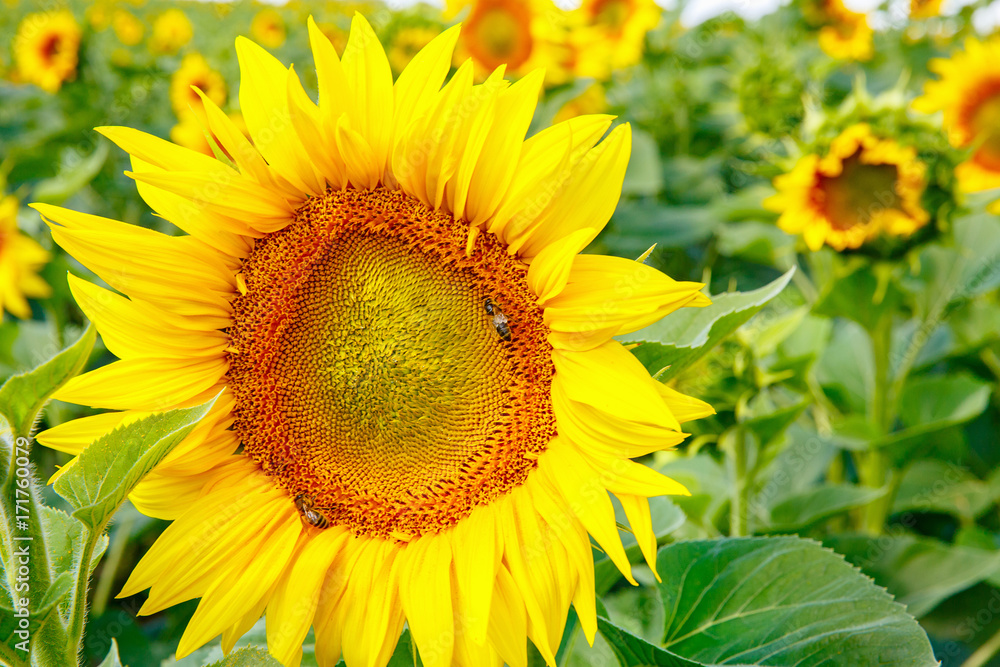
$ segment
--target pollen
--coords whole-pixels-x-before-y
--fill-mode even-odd
[[[289,226],[258,241],[240,269],[245,287],[235,299],[231,336],[230,379],[236,399],[235,425],[245,452],[294,497],[304,496],[329,525],[346,525],[356,534],[402,540],[440,531],[523,483],[556,432],[550,396],[554,369],[541,310],[525,280],[527,268],[490,234],[470,235],[468,225],[394,190],[330,191],[305,203]]]

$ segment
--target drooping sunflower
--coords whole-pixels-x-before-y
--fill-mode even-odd
[[[0,318],[5,310],[20,318],[28,318],[32,315],[26,297],[45,298],[51,294],[51,288],[37,273],[50,258],[49,253],[30,237],[20,233],[17,223],[18,199],[11,194],[0,199]]]
[[[918,158],[914,149],[874,135],[867,124],[858,124],[848,128],[835,139],[824,157],[814,154],[802,157],[791,172],[775,179],[777,194],[765,201],[766,207],[781,213],[778,226],[791,234],[802,234],[807,246],[814,251],[826,244],[839,251],[857,247],[879,235],[908,236],[928,222],[929,216],[920,201],[926,185],[926,166]]]
[[[179,69],[172,75],[170,85],[170,98],[175,114],[181,119],[202,108],[201,96],[192,88],[196,88],[217,105],[223,105],[227,96],[227,90],[224,78],[210,66],[207,60],[200,53],[190,53],[184,57]]]
[[[924,95],[913,102],[913,108],[926,113],[943,112],[942,122],[952,145],[958,147],[975,147],[972,157],[957,167],[955,172],[960,187],[968,193],[1000,187],[1000,36],[983,41],[971,37],[965,41],[965,50],[957,52],[949,59],[933,59],[928,66],[939,75],[940,79],[925,83]]]
[[[61,89],[62,83],[75,77],[82,31],[70,10],[63,9],[29,14],[21,22],[13,43],[18,79],[23,82],[34,83],[47,92],[54,93]]]
[[[176,53],[184,46],[190,42],[193,36],[193,26],[183,10],[176,8],[170,8],[158,15],[153,24],[149,48],[155,54],[162,54],[171,55]]]
[[[656,27],[660,20],[661,10],[654,0],[584,0],[579,8],[575,10],[580,26],[574,31],[579,47],[576,51],[575,71],[580,76],[606,79],[613,70],[630,66],[641,61],[646,33]]]
[[[121,595],[151,589],[141,614],[201,597],[177,650],[182,656],[221,633],[226,651],[266,611],[269,651],[287,666],[299,662],[305,633],[314,626],[319,664],[385,665],[406,622],[427,666],[526,664],[526,637],[552,663],[571,603],[589,640],[596,630],[591,536],[631,580],[608,491],[616,495],[651,566],[656,553],[647,497],[686,492],[681,485],[630,459],[682,441],[680,422],[712,413],[710,406],[657,383],[613,336],[650,324],[676,308],[707,304],[698,283],[677,282],[638,261],[578,253],[598,234],[616,206],[630,151],[630,129],[606,116],[581,116],[524,139],[542,86],[539,72],[508,85],[501,69],[474,86],[472,62],[465,62],[445,85],[459,29],[445,31],[416,56],[394,84],[384,51],[366,20],[356,15],[342,60],[312,21],[308,23],[319,87],[318,106],[304,91],[296,74],[249,40],[239,38],[240,104],[253,141],[246,139],[211,100],[204,101],[207,121],[231,165],[125,127],[100,131],[132,155],[133,176],[146,203],[189,235],[176,237],[57,207],[37,204],[57,241],[122,295],[71,276],[72,291],[118,361],[73,379],[56,398],[116,412],[75,420],[38,435],[40,443],[77,453],[97,435],[147,412],[197,404],[219,395],[208,417],[139,486],[131,499],[142,512],[174,521],[133,571]]]
[[[277,48],[284,44],[286,37],[286,31],[285,24],[281,16],[275,9],[265,8],[256,13],[251,23],[250,30],[252,38],[267,48]]]
[[[564,82],[569,75],[565,66],[570,54],[568,39],[568,15],[549,0],[448,0],[448,15],[456,15],[468,8],[468,15],[464,18],[456,54],[456,62],[471,58],[476,66],[475,76],[479,80],[504,65],[508,74],[519,75],[539,69],[545,69],[547,83],[554,85]]]

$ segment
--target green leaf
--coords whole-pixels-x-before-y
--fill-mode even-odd
[[[6,417],[17,435],[28,435],[37,415],[51,395],[82,370],[87,360],[95,341],[96,333],[93,326],[89,326],[76,342],[29,372],[11,377],[0,388],[0,410]]]
[[[111,647],[107,655],[98,667],[122,667],[119,655],[117,643],[113,636],[111,639]]]
[[[422,667],[422,662],[420,658],[408,629],[405,629],[399,639],[393,654],[387,664],[387,667]]]
[[[917,461],[905,470],[893,503],[892,512],[897,513],[910,511],[949,514],[956,517],[971,520],[980,516],[1000,498],[1000,491],[994,485],[979,479],[967,471],[952,463],[938,460],[927,459]]]
[[[212,663],[209,667],[280,667],[281,664],[264,649],[255,647],[248,647],[235,650],[220,661]]]
[[[793,537],[774,537],[682,542],[663,547],[658,555],[658,569],[665,580],[660,586],[667,615],[663,646],[675,654],[700,662],[779,665],[816,664],[862,667],[880,665],[937,666],[928,639],[920,627],[892,597],[836,554],[811,541]]]
[[[873,331],[882,317],[897,312],[902,302],[903,294],[887,276],[882,276],[881,280],[869,266],[865,265],[850,274],[835,280],[813,308],[815,313],[832,317],[842,317],[857,323],[869,332]]]
[[[767,446],[784,432],[802,413],[810,404],[804,400],[803,402],[748,419],[743,425],[756,435],[762,448]]]
[[[666,381],[674,377],[705,354],[720,341],[737,329],[763,308],[765,304],[781,292],[791,279],[794,268],[764,287],[748,292],[725,293],[712,297],[712,305],[702,308],[688,308],[673,313],[656,323],[633,333],[617,337],[622,343],[639,343],[632,351],[646,367],[662,381]]]
[[[873,489],[844,484],[837,485],[829,484],[787,496],[771,509],[769,532],[790,532],[805,528],[852,509],[863,506],[885,495],[887,489]]]
[[[834,549],[874,578],[876,582],[885,587],[916,617],[922,617],[944,600],[1000,571],[1000,552],[990,552],[972,548],[952,546],[936,540],[904,534],[873,537],[856,535],[835,536],[824,540],[824,544]]]
[[[102,141],[92,153],[85,158],[81,158],[75,149],[67,149],[63,154],[63,164],[58,175],[40,182],[35,188],[32,197],[33,201],[55,204],[61,204],[70,196],[76,193],[91,181],[100,172],[109,153],[109,145],[107,141]]]
[[[688,660],[652,644],[624,630],[602,616],[598,616],[598,629],[611,646],[621,667],[704,667],[704,663],[700,663]]]
[[[656,195],[662,188],[662,167],[660,162],[659,151],[655,141],[649,133],[636,128],[632,133],[632,148],[627,169],[622,186],[623,194],[646,196]]]
[[[96,440],[83,451],[73,466],[55,482],[54,489],[74,507],[73,516],[81,520],[93,531],[100,531],[139,481],[191,432],[194,427],[209,411],[214,403],[215,399],[203,405],[156,414],[118,428]]]
[[[59,604],[72,590],[75,580],[70,573],[64,573],[55,578],[37,605],[29,605],[26,628],[21,623],[22,617],[15,616],[15,609],[21,605],[0,605],[0,643],[3,647],[0,651],[0,656],[11,653],[18,658],[24,657],[24,653],[19,647],[29,646],[33,653],[37,650],[36,643],[42,639],[39,635],[42,628],[52,622],[61,623],[58,612]],[[29,591],[22,594],[33,600],[34,593]],[[14,595],[21,595],[15,591]]]
[[[87,538],[85,525],[58,509],[42,506],[42,526],[49,555],[50,570],[56,575],[65,572],[72,572],[76,565],[82,546]],[[94,570],[108,546],[108,535],[102,535],[97,541],[90,563],[90,573]]]

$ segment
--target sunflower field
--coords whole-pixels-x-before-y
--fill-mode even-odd
[[[981,0],[813,0],[656,3],[652,0],[448,0],[445,6],[294,0],[279,4],[150,0],[0,0],[0,664],[18,667],[122,666],[575,667],[841,666],[978,667],[1000,664],[1000,2]]]

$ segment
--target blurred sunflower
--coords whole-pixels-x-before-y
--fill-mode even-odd
[[[124,9],[116,9],[112,17],[112,27],[116,35],[121,43],[127,46],[133,46],[139,43],[142,39],[145,29],[143,23],[130,12]]]
[[[601,83],[594,83],[587,88],[579,95],[566,102],[556,113],[552,120],[555,124],[582,115],[603,113],[607,110],[608,106],[604,88]]]
[[[866,14],[853,11],[845,6],[842,0],[805,0],[802,6],[802,11],[807,23],[819,29],[818,41],[821,48],[830,57],[838,59],[863,61],[871,59],[873,53],[873,31],[868,23]]]
[[[40,443],[76,453],[98,435],[147,411],[197,404],[221,393],[208,417],[139,487],[131,499],[144,513],[175,520],[140,562],[121,594],[151,589],[141,614],[201,597],[177,650],[182,657],[221,632],[226,651],[266,611],[268,650],[286,665],[298,664],[309,625],[314,625],[319,664],[385,665],[406,622],[427,666],[526,664],[526,636],[552,665],[570,603],[590,641],[596,622],[591,536],[631,581],[608,490],[616,495],[651,566],[656,555],[647,496],[686,492],[681,485],[630,459],[682,441],[680,422],[713,413],[710,406],[657,383],[613,336],[648,325],[681,306],[707,304],[698,284],[675,281],[637,261],[579,253],[603,228],[617,203],[630,151],[630,129],[606,116],[582,116],[524,139],[540,92],[540,72],[509,85],[499,68],[483,85],[473,85],[473,65],[466,61],[443,88],[459,34],[456,26],[419,52],[394,85],[385,53],[367,21],[356,15],[343,61],[311,20],[308,28],[318,71],[319,105],[309,100],[296,75],[252,41],[238,39],[241,107],[253,140],[248,142],[211,100],[205,102],[208,124],[235,167],[126,127],[100,130],[130,154],[139,192],[156,212],[191,234],[179,237],[61,208],[37,204],[59,243],[127,298],[71,276],[74,296],[120,361],[80,376],[57,393],[58,400],[123,411],[80,419],[39,434]]]
[[[191,149],[208,156],[214,156],[213,148],[206,133],[207,132],[206,123],[201,120],[197,114],[184,114],[170,132],[170,138],[175,144]],[[231,112],[227,115],[232,124],[248,138],[250,138],[243,116],[239,112]],[[218,144],[218,138],[213,136],[214,141]]]
[[[259,11],[252,20],[250,28],[251,37],[268,48],[276,48],[284,44],[286,37],[286,29],[283,19],[277,11],[268,7]]]
[[[70,11],[64,9],[56,11],[32,13],[23,18],[13,42],[18,79],[24,82],[33,83],[49,93],[55,93],[60,89],[63,82],[75,78],[82,30]]]
[[[170,97],[172,106],[178,118],[182,119],[186,116],[202,108],[200,95],[192,88],[197,88],[218,106],[224,104],[227,96],[226,84],[223,78],[218,72],[211,68],[204,56],[197,53],[190,53],[182,59],[181,67],[171,76],[170,89]]]
[[[940,15],[941,7],[943,0],[911,0],[910,5],[910,19],[923,19],[935,17]]]
[[[399,73],[405,68],[417,53],[425,47],[442,31],[438,28],[431,26],[404,26],[397,30],[392,36],[387,54],[389,62],[394,72]]]
[[[580,27],[573,32],[581,43],[577,51],[576,74],[605,80],[613,70],[625,68],[641,61],[646,33],[656,27],[660,20],[661,10],[654,0],[583,0],[582,4],[575,12],[579,20]]]
[[[926,113],[943,112],[943,124],[951,144],[957,147],[975,147],[972,157],[957,167],[955,173],[960,187],[968,193],[1000,187],[1000,35],[983,42],[971,37],[965,42],[965,50],[957,52],[949,59],[933,59],[928,66],[940,76],[939,80],[926,82],[923,96],[913,102],[913,108]]]
[[[867,124],[858,124],[848,128],[833,141],[825,158],[815,154],[802,158],[790,173],[777,177],[774,183],[778,193],[765,201],[765,207],[781,213],[777,225],[788,233],[802,234],[808,247],[815,252],[825,243],[838,251],[859,246],[882,233],[895,236],[908,236],[928,222],[929,216],[919,203],[925,187],[925,165],[919,161],[913,148],[901,146],[894,141],[875,137]]]
[[[481,79],[501,65],[505,65],[509,73],[517,75],[540,68],[545,68],[547,82],[553,85],[566,81],[565,61],[568,55],[566,13],[559,9],[549,0],[449,0],[447,14],[452,16],[470,7],[469,15],[463,21],[455,62],[471,57],[477,66],[477,79]]]
[[[190,42],[193,36],[193,26],[184,12],[178,8],[170,8],[158,15],[153,24],[149,48],[155,54],[171,55],[176,53],[184,46]]]
[[[51,295],[51,288],[37,273],[50,258],[49,253],[30,237],[20,233],[17,224],[18,201],[16,197],[9,195],[0,199],[0,317],[4,309],[20,318],[30,318],[31,310],[26,297],[45,298]]]

